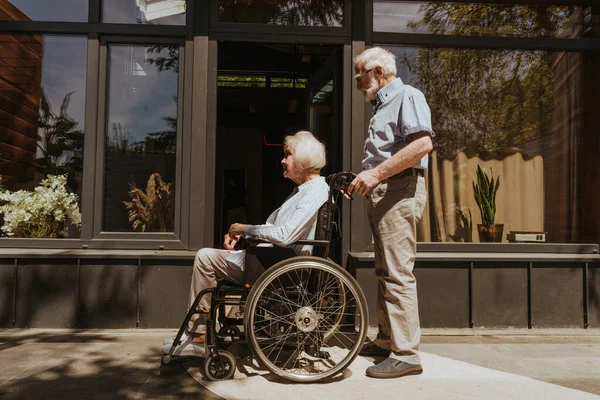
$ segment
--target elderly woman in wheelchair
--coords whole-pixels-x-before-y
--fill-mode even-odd
[[[230,379],[237,368],[235,357],[225,349],[231,342],[244,339],[257,360],[270,371],[284,378],[299,382],[318,381],[337,374],[347,367],[359,353],[366,336],[368,319],[365,298],[359,286],[348,272],[327,258],[337,207],[334,202],[341,190],[347,188],[354,175],[350,173],[334,174],[326,179],[319,174],[326,162],[325,146],[309,132],[301,131],[284,139],[283,175],[298,185],[281,207],[274,211],[263,225],[233,224],[224,238],[225,250],[205,248],[198,251],[195,257],[189,301],[189,310],[177,335],[164,340],[162,363],[169,363],[172,356],[205,356],[204,375],[211,380]],[[243,236],[252,244],[247,250],[233,250]],[[239,313],[232,318],[226,311],[228,305],[239,307]]]

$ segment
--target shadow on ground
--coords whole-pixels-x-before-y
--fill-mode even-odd
[[[134,336],[119,337],[80,333],[76,334],[32,334],[0,336],[0,399],[58,399],[62,400],[91,398],[96,399],[140,399],[149,398],[172,399],[220,399],[194,381],[180,361],[175,361],[167,366],[160,366],[159,344],[148,345],[147,340],[140,344]],[[186,359],[186,368],[201,368],[202,364],[200,359]]]

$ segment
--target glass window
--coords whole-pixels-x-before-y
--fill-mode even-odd
[[[123,232],[131,231],[148,232],[172,232],[174,228],[177,122],[179,45],[109,45],[109,66],[108,109],[105,148],[103,227],[104,231]]]
[[[0,20],[29,21],[53,21],[76,22],[88,22],[88,0],[5,0],[0,2]]]
[[[509,232],[546,232],[545,241],[552,242],[600,241],[598,234],[587,236],[580,221],[586,206],[591,207],[599,196],[598,189],[585,184],[581,176],[588,171],[598,171],[600,165],[592,151],[583,147],[581,143],[598,143],[593,133],[598,117],[591,112],[600,104],[600,94],[592,89],[598,82],[597,67],[600,57],[597,53],[508,50],[486,50],[385,46],[397,56],[398,77],[424,93],[431,109],[433,128],[436,133],[429,171],[429,208],[420,227],[420,241],[465,242],[481,242],[477,225],[483,223],[483,214],[477,203],[474,190],[478,168],[499,183],[495,199],[495,224],[504,224],[502,240],[506,243]]]
[[[102,6],[103,14],[102,21],[108,23],[141,24],[170,25],[185,25],[186,5],[186,0],[102,0]]]
[[[384,32],[477,36],[531,37],[577,38],[586,37],[598,37],[599,24],[598,11],[592,16],[592,7],[557,5],[528,5],[434,2],[405,2],[374,0],[374,31]]]
[[[82,178],[86,76],[87,38],[30,34],[0,34],[0,175],[2,175],[0,193],[0,236],[19,237],[78,237],[80,229],[80,205]]]
[[[220,22],[252,23],[278,25],[338,27],[343,26],[344,0],[324,0],[320,1],[310,0],[260,0],[250,1],[228,0],[218,0],[218,18]]]

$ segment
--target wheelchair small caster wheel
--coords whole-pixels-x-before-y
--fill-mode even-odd
[[[219,341],[219,345],[224,348],[226,348],[233,343],[236,337],[239,338],[241,333],[238,327],[234,325],[224,325],[218,332],[218,336],[223,337],[225,340]]]
[[[204,372],[207,379],[211,381],[225,380],[233,378],[236,368],[236,358],[228,351],[219,350],[217,355],[208,355],[204,363]]]
[[[161,363],[162,365],[166,365],[170,364],[172,360],[171,356],[167,355],[166,355],[161,358]]]

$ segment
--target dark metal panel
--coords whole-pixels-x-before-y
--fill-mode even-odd
[[[93,224],[92,237],[95,237],[101,233],[102,228],[103,206],[104,180],[105,135],[108,104],[109,56],[105,38],[101,38],[100,47],[98,66],[99,64],[97,108],[95,145],[94,184]]]
[[[484,327],[488,328],[499,327],[514,327],[525,328],[528,324],[527,283],[527,263],[491,263],[475,262],[472,274],[472,285],[473,295],[472,302],[474,327]]]
[[[589,303],[588,308],[588,315],[589,327],[594,328],[600,327],[600,263],[588,263],[588,299]]]
[[[148,240],[152,238],[150,237],[145,238],[142,234],[137,234],[135,239],[127,239],[119,238],[119,235],[115,235],[118,237],[112,237],[108,233],[105,238],[99,239],[94,239],[81,246],[85,249],[104,249],[108,251],[115,250],[131,250],[135,249],[146,250],[184,250],[188,248],[179,239],[171,240]]]
[[[501,0],[503,1],[495,0],[477,0],[476,3],[493,4],[510,4],[523,5],[527,4],[536,5],[571,5],[580,6],[591,5],[589,6],[597,5],[597,0]],[[445,0],[445,2],[450,3],[465,3],[465,0]],[[400,2],[412,2],[415,0],[394,0]]]
[[[183,143],[183,130],[184,122],[183,115],[185,103],[185,79],[186,41],[180,41],[179,54],[178,84],[177,93],[177,112],[176,137],[176,175],[174,225],[174,233],[176,237],[183,241],[187,242],[187,236],[182,236],[182,197],[183,188],[182,183],[183,169],[184,165],[182,160],[184,152],[182,147]],[[187,213],[184,213],[186,217],[187,219]]]
[[[88,22],[91,23],[100,23],[101,21],[101,4],[102,0],[89,0],[88,7]]]
[[[75,328],[76,322],[78,269],[76,259],[46,259],[42,260],[26,259],[18,261],[17,279],[16,328]]]
[[[82,260],[80,269],[79,292],[79,305],[77,314],[78,328],[135,328],[137,317],[137,290],[138,268],[136,260],[100,260]]]
[[[212,35],[216,33],[223,33],[227,32],[235,34],[239,37],[249,34],[253,35],[256,34],[271,36],[278,36],[283,35],[312,37],[321,38],[321,39],[334,36],[348,38],[350,37],[350,33],[345,27],[322,27],[300,26],[288,26],[263,24],[243,23],[217,22],[215,25],[211,24],[210,35],[212,40]]]
[[[80,249],[83,241],[79,239],[35,239],[5,238],[3,237],[0,241],[0,248],[11,249],[19,248],[28,249],[32,248],[35,249],[54,249],[58,248],[67,249]]]
[[[551,253],[562,254],[598,254],[600,250],[600,245],[596,244],[581,244],[575,243],[571,244],[561,243],[462,243],[440,242],[421,242],[417,244],[418,252],[426,253],[427,252],[458,252],[467,254],[480,253],[542,253],[547,254]],[[532,259],[535,260],[535,254],[532,254]]]
[[[161,37],[157,36],[143,37],[131,37],[119,35],[115,35],[111,36],[102,36],[102,45],[112,44],[141,45],[156,45],[161,44],[165,45],[172,44],[178,44],[182,47],[185,43],[185,38]]]
[[[350,89],[352,118],[351,122],[350,157],[350,169],[355,172],[361,171],[364,151],[364,140],[366,132],[365,125],[365,103],[363,94],[356,87],[352,78],[352,86]],[[364,251],[366,242],[370,242],[371,235],[366,216],[366,205],[368,200],[361,198],[357,195],[356,200],[352,201],[350,206],[351,222],[351,234],[350,249],[354,252],[360,252]],[[353,41],[351,58],[353,59],[365,50],[364,42],[358,41]],[[352,63],[351,72],[353,76],[354,66]]]
[[[366,26],[368,17],[365,12],[367,6],[365,0],[354,0],[353,8],[355,12],[352,13],[352,40],[364,42],[366,37]]]
[[[207,119],[210,113],[216,113],[216,93],[209,93],[207,84],[209,75],[208,66],[209,51],[208,40],[206,36],[194,37],[193,46],[193,63],[192,90],[191,90],[193,113],[191,113],[191,135],[189,139],[185,157],[189,158],[189,211],[188,225],[189,239],[188,245],[192,250],[205,246],[205,214],[207,207],[204,200],[206,191],[206,186],[205,182],[207,173],[205,166],[207,149],[206,144]],[[208,108],[207,97],[215,97],[212,108]],[[216,71],[211,78],[216,79]]]
[[[341,95],[341,141],[342,145],[341,164],[341,169],[345,171],[351,170],[352,148],[352,132],[351,128],[352,124],[352,78],[354,71],[352,64],[352,44],[345,44],[343,48],[342,59],[342,75],[339,83]],[[347,254],[351,249],[351,233],[352,229],[351,224],[351,216],[349,210],[352,208],[350,203],[344,200],[343,210],[347,210],[342,215],[342,247],[341,256],[342,266],[345,267],[347,260]]]
[[[323,35],[319,36],[315,35],[299,34],[288,33],[284,32],[276,34],[267,32],[240,32],[222,31],[211,31],[210,36],[210,40],[221,41],[250,42],[273,43],[291,43],[314,44],[321,44],[342,45],[347,42],[349,36],[331,35]]]
[[[580,263],[567,264],[561,263],[533,263],[531,285],[532,327],[536,328],[553,327],[583,327],[583,272],[584,264]]]
[[[369,326],[377,326],[377,299],[378,285],[376,279],[375,270],[372,268],[358,268],[356,271],[356,280],[361,288],[367,300],[367,304],[369,316]]]
[[[365,16],[364,14],[365,22],[365,30],[366,34],[365,39],[365,43],[368,47],[373,45],[373,0],[365,0]]]
[[[191,147],[191,139],[193,130],[192,126],[194,113],[193,102],[193,75],[194,45],[193,40],[187,40],[185,46],[185,52],[186,56],[183,71],[183,102],[181,122],[183,134],[181,135],[180,146],[178,143],[178,148],[180,152],[181,166],[181,182],[180,186],[181,198],[180,206],[181,210],[180,233],[180,238],[186,249],[190,246],[189,227],[190,215],[191,157],[190,149]]]
[[[216,163],[216,145],[217,123],[217,86],[218,64],[218,43],[213,40],[208,40],[208,57],[206,63],[207,70],[206,81],[207,94],[205,98],[207,111],[206,117],[204,141],[203,146],[205,146],[204,183],[204,228],[204,244],[202,247],[213,247],[213,238],[215,214],[215,185]]]
[[[420,320],[422,328],[469,328],[469,263],[451,262],[453,263],[417,262],[413,272],[417,281]]]
[[[83,186],[81,202],[82,218],[81,235],[81,239],[86,242],[93,238],[95,183],[94,185],[96,158],[96,147],[98,131],[97,127],[98,109],[98,87],[100,47],[100,42],[98,38],[89,38],[87,52],[86,90],[85,119],[85,132],[83,166]],[[90,11],[94,4],[90,3]]]
[[[16,291],[16,267],[14,259],[0,259],[0,328],[13,328],[14,326],[15,299]]]
[[[178,327],[182,322],[187,310],[189,294],[188,290],[191,282],[192,262],[183,260],[177,261],[167,260],[143,261],[140,269],[139,318],[139,328],[171,328]]]
[[[432,35],[404,33],[373,32],[373,43],[384,45],[393,45],[391,44],[410,46],[437,47],[469,48],[482,49],[513,49],[536,50],[561,51],[600,51],[600,40],[590,39],[565,39],[543,38],[520,38],[498,37],[466,36],[444,35]]]
[[[90,33],[104,35],[148,36],[169,37],[180,37],[185,38],[187,30],[186,26],[153,25],[141,24],[88,23],[82,22],[57,22],[35,21],[3,21],[0,25],[0,32],[17,33],[33,33],[60,34],[86,34]]]

